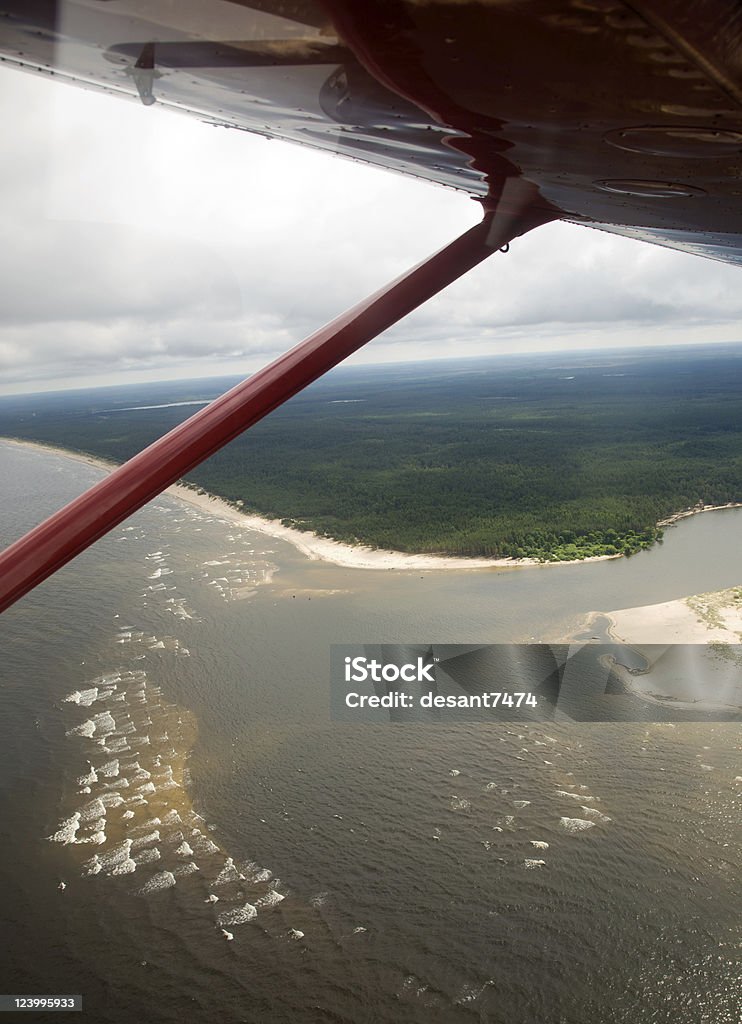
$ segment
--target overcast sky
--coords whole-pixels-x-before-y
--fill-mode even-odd
[[[461,194],[309,150],[207,125],[184,116],[0,68],[0,112],[4,129],[0,160],[0,206],[5,243],[0,251],[0,393],[254,371],[317,327],[478,221],[479,206]],[[742,276],[739,269],[569,225],[555,223],[514,242],[508,255],[498,254],[352,358],[357,363],[529,351],[742,340]]]

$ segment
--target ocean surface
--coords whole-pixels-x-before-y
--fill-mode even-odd
[[[740,725],[695,723],[340,724],[329,713],[329,646],[334,643],[475,643],[554,638],[578,628],[586,613],[662,601],[742,583],[741,511],[695,516],[667,532],[664,544],[624,561],[482,572],[361,572],[309,561],[287,544],[240,528],[167,497],[158,499],[0,617],[0,879],[5,947],[0,992],[29,994],[82,993],[86,1018],[98,1022],[477,1022],[517,1024],[732,1024],[739,1021]],[[100,477],[100,471],[67,458],[0,443],[0,542],[7,543]]]

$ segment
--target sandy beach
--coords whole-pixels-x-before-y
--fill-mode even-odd
[[[186,484],[179,483],[169,486],[166,493],[211,515],[216,515],[243,528],[257,531],[291,544],[311,560],[319,560],[349,568],[380,570],[471,570],[537,568],[581,564],[624,557],[620,555],[599,556],[580,560],[545,563],[532,559],[501,559],[469,558],[427,554],[412,554],[343,543],[309,532],[286,527],[277,520],[271,520],[255,514],[245,513],[228,501]],[[64,456],[110,473],[117,468],[116,464],[87,454],[43,443],[11,438],[0,438],[3,442]]]
[[[609,632],[613,638],[620,642],[639,645],[660,644],[696,644],[725,643],[734,644],[742,642],[742,586],[722,591],[697,595],[669,602],[602,613],[610,622]]]

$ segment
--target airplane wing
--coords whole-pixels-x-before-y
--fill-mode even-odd
[[[742,9],[736,0],[320,0],[61,0],[8,0],[0,3],[0,54],[5,62],[75,81],[82,85],[183,110],[216,126],[245,130],[317,148],[459,189],[487,202],[511,175],[525,178],[560,218],[730,262],[742,261]]]

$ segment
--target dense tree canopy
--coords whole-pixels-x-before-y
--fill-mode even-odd
[[[196,469],[188,479],[202,487],[270,517],[342,540],[407,551],[563,560],[599,554],[629,554],[650,545],[659,536],[658,521],[698,503],[719,504],[742,500],[742,350],[734,345],[659,352],[536,356],[340,370],[313,386]],[[193,401],[218,394],[229,381],[193,381],[1,400],[0,434],[51,442],[121,462],[195,410],[189,405],[135,410],[127,407]]]

